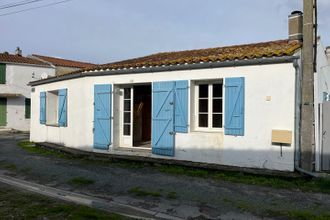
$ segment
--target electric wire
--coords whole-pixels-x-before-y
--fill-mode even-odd
[[[35,7],[33,7],[21,10],[11,12],[0,14],[0,17],[4,16],[13,15],[11,14],[16,14],[24,12],[33,10],[43,8],[52,6],[64,3],[71,1],[73,0],[62,0],[64,1],[60,1],[52,3],[39,6]]]

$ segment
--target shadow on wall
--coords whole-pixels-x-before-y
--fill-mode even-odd
[[[293,146],[287,146],[273,145],[267,150],[256,150],[257,147],[253,146],[242,146],[242,150],[234,150],[226,148],[205,148],[177,147],[175,150],[175,159],[192,161],[195,162],[200,162],[217,164],[242,167],[258,168],[278,170],[294,171],[294,151]]]

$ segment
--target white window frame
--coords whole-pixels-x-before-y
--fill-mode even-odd
[[[209,131],[216,132],[220,132],[224,131],[224,108],[225,110],[224,101],[224,95],[225,95],[223,79],[216,79],[212,80],[205,80],[195,81],[194,86],[195,99],[194,97],[195,106],[194,104],[195,110],[195,127],[194,131],[200,131],[211,132]],[[222,84],[222,114],[222,123],[221,128],[212,127],[213,119],[213,84]],[[199,124],[199,86],[205,84],[203,85],[208,84],[208,126],[206,127],[200,127]]]
[[[54,90],[52,91],[47,91],[46,94],[46,125],[53,126],[58,126],[58,114],[59,96],[59,90]]]

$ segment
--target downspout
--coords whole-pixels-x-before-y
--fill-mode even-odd
[[[301,83],[301,77],[302,79],[301,73],[301,69],[299,64],[300,58],[298,61],[298,59],[293,61],[293,63],[295,70],[296,74],[295,97],[295,145],[294,153],[295,151],[294,160],[294,166],[295,170],[303,174],[316,178],[320,177],[317,173],[308,171],[301,168],[300,165],[301,145],[300,146],[301,124],[301,104],[302,100],[301,95],[301,88],[302,90]]]

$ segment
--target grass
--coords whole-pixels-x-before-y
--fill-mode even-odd
[[[85,219],[105,220],[106,219],[115,220],[128,219],[128,218],[115,214],[106,212],[91,208],[87,207],[64,202],[58,200],[52,199],[46,197],[15,189],[6,185],[2,184],[0,186],[0,213],[1,219],[68,219],[72,220]]]
[[[79,186],[85,186],[90,185],[95,183],[95,181],[84,177],[73,177],[75,178],[71,178],[68,182],[69,184]]]
[[[17,170],[17,166],[14,164],[4,161],[0,161],[0,168],[4,168],[4,169],[12,171],[16,171]]]
[[[305,220],[326,220],[330,219],[330,214],[329,210],[322,210],[320,213],[320,210],[316,210],[310,207],[309,208],[301,209],[292,208],[288,206],[285,206],[280,209],[279,208],[271,207],[265,207],[264,205],[260,204],[257,206],[253,203],[247,201],[239,200],[234,200],[226,198],[224,198],[223,201],[228,204],[235,207],[240,210],[244,212],[249,212],[254,214],[258,216],[271,217],[277,217],[277,218],[281,217],[290,219]]]
[[[34,143],[27,141],[22,141],[18,143],[18,146],[27,151],[30,153],[36,154],[44,156],[52,156],[65,159],[72,159],[72,157],[70,155],[62,153],[56,151],[50,150],[36,146]]]
[[[65,159],[74,159],[84,164],[103,165],[109,165],[132,169],[140,169],[146,167],[165,173],[173,175],[197,177],[200,178],[211,178],[219,181],[223,181],[264,186],[276,188],[293,189],[297,189],[302,191],[330,193],[330,179],[294,178],[257,175],[231,171],[218,171],[198,168],[194,168],[175,165],[155,165],[150,163],[129,161],[121,160],[89,158],[90,157],[74,157],[69,154],[41,148],[28,141],[22,141],[18,145],[29,152],[45,156],[53,156]]]
[[[167,194],[167,198],[172,199],[177,199],[177,193],[175,192],[170,192]]]
[[[144,197],[149,196],[156,197],[160,197],[162,196],[160,192],[154,191],[150,191],[143,189],[140,187],[135,187],[133,188],[132,188],[128,191],[129,193],[139,197]]]

